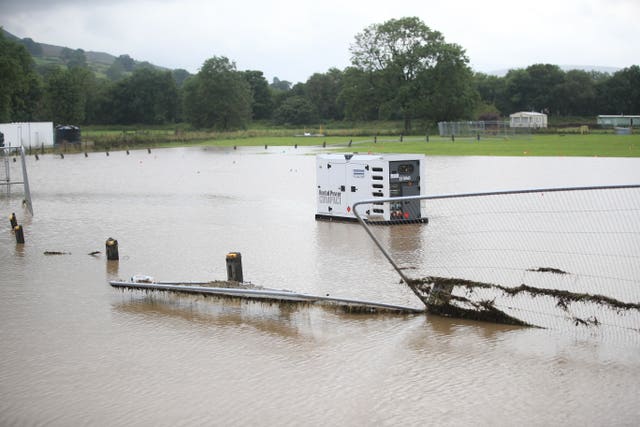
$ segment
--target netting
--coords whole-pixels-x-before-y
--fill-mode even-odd
[[[586,327],[640,335],[640,186],[617,186],[576,189],[553,189],[477,194],[434,196],[379,200],[374,203],[401,203],[409,210],[419,198],[420,216],[428,218],[428,223],[376,226],[375,218],[363,218],[366,229],[405,282],[432,312],[446,315],[549,328]],[[353,206],[357,213],[365,212],[368,201]]]
[[[456,136],[454,137],[485,138],[489,137],[498,138],[527,137],[531,135],[531,128],[525,128],[511,127],[509,121],[466,121],[462,122],[438,122],[439,136],[446,137]]]

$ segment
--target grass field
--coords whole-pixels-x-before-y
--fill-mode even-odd
[[[410,136],[404,137],[402,142],[397,134],[381,134],[375,139],[363,132],[350,133],[348,129],[332,129],[327,132],[332,136],[321,137],[299,136],[304,133],[303,129],[298,130],[281,128],[257,129],[222,133],[218,133],[171,129],[123,130],[94,129],[83,130],[83,140],[94,141],[94,150],[149,147],[204,146],[314,146],[343,151],[365,153],[369,152],[384,153],[420,153],[428,155],[467,156],[554,156],[607,157],[640,157],[640,133],[629,135],[616,135],[612,133],[574,134],[549,134],[495,139],[456,138],[455,143],[450,139],[431,135],[428,143],[425,137]]]
[[[423,153],[429,155],[445,155],[460,156],[464,155],[491,156],[536,156],[625,157],[640,157],[640,135],[630,135],[626,136],[614,135],[536,135],[531,137],[511,139],[490,139],[478,141],[474,139],[457,139],[454,143],[448,138],[432,137],[428,143],[423,138],[419,141],[411,140],[402,143],[398,142],[378,144],[363,144],[362,147],[366,147],[368,151],[412,153]]]
[[[640,134],[623,136],[619,135],[537,135],[525,138],[515,139],[458,139],[453,143],[450,138],[431,137],[427,143],[425,138],[405,137],[401,143],[399,137],[379,137],[376,143],[371,137],[258,137],[233,139],[206,140],[186,145],[227,146],[259,146],[263,145],[274,146],[321,146],[326,142],[326,147],[350,152],[403,153],[419,153],[429,155],[468,156],[557,156],[604,157],[640,157]],[[176,146],[176,143],[168,143],[161,146]]]

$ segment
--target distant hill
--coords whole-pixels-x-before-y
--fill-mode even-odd
[[[65,64],[63,57],[63,53],[65,49],[77,50],[77,49],[37,42],[29,38],[21,38],[14,35],[3,29],[2,29],[4,36],[11,40],[15,41],[24,45],[31,54],[39,68],[49,65],[57,65],[64,66]],[[106,77],[108,69],[116,62],[117,57],[108,53],[93,51],[84,51],[85,56],[88,68],[101,77]],[[141,66],[150,66],[157,69],[164,70],[168,70],[168,68],[163,67],[152,64],[146,61],[141,61],[133,60],[133,68]],[[125,70],[124,75],[129,74]]]
[[[96,62],[108,65],[112,64],[116,58],[115,56],[104,52],[89,51],[85,51],[86,58],[88,63]],[[52,45],[44,43],[40,43],[34,42],[42,48],[42,55],[49,57],[60,57],[64,47],[60,46]],[[22,39],[18,39],[17,41],[22,43]]]

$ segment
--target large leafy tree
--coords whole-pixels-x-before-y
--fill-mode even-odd
[[[290,90],[292,86],[292,83],[288,81],[284,80],[280,80],[278,77],[274,77],[271,84],[269,85],[272,90],[277,91],[283,91],[285,92]]]
[[[471,117],[479,98],[479,96],[473,84],[473,74],[461,49],[456,45],[445,45],[439,54],[437,63],[431,68],[419,74],[417,80],[417,91],[420,95],[417,100],[419,110],[425,113],[434,121],[445,121]]]
[[[274,103],[271,91],[268,83],[264,76],[262,71],[247,70],[242,73],[251,89],[252,97],[252,118],[257,120],[270,118],[273,112],[274,107]]]
[[[62,60],[68,68],[81,67],[87,67],[87,63],[86,56],[84,50],[80,49],[73,50],[65,47],[61,50],[60,56]]]
[[[565,73],[563,82],[557,85],[555,89],[557,96],[557,105],[558,111],[561,115],[572,116],[581,116],[594,115],[598,114],[596,85],[593,76],[589,72],[581,70],[570,70]]]
[[[0,122],[21,121],[27,121],[37,119],[41,107],[42,87],[42,80],[36,72],[33,60],[24,46],[5,37],[2,31],[0,31]]]
[[[412,118],[428,116],[453,119],[465,113],[464,109],[441,104],[452,102],[472,106],[473,99],[462,101],[440,95],[438,102],[431,102],[428,98],[443,92],[451,93],[464,87],[464,92],[456,95],[467,96],[473,92],[472,83],[472,74],[468,66],[468,60],[462,48],[455,44],[446,43],[442,34],[431,29],[417,17],[407,17],[399,19],[392,19],[381,24],[373,24],[357,35],[351,49],[353,66],[372,74],[370,80],[380,98],[379,114],[382,119],[398,114],[403,118],[406,132],[411,129]]]
[[[308,99],[313,104],[321,119],[326,120],[341,120],[344,116],[344,107],[339,98],[340,93],[342,89],[342,79],[343,73],[336,68],[332,68],[326,73],[316,73],[311,76],[305,84],[305,91]]]
[[[294,95],[285,99],[277,109],[274,114],[274,120],[277,124],[300,125],[309,125],[317,122],[318,116],[316,111],[312,103],[308,99],[303,96],[298,95]]]
[[[115,59],[106,71],[106,75],[110,80],[115,81],[119,80],[130,74],[134,70],[135,66],[135,61],[128,55],[121,55]]]
[[[134,71],[132,75],[116,83],[112,90],[111,99],[114,122],[124,124],[161,124],[175,121],[178,108],[178,92],[176,84],[170,71],[163,71],[147,68],[141,68]]]
[[[373,74],[354,67],[347,67],[343,74],[342,85],[342,89],[339,96],[339,101],[344,107],[344,115],[346,119],[351,120],[363,120],[361,121],[375,120],[379,118],[379,105],[382,103],[381,98],[373,82]]]
[[[554,114],[558,114],[560,107],[560,101],[557,89],[564,81],[564,73],[557,65],[547,64],[535,64],[524,69],[510,70],[506,76],[506,93],[511,105],[510,106],[513,111],[522,110],[539,111],[543,111]]]
[[[494,75],[490,75],[482,73],[476,73],[474,76],[474,81],[475,87],[483,103],[489,106],[493,106],[504,115],[508,112],[508,107],[505,103],[505,79]]]
[[[191,75],[187,70],[183,69],[176,69],[172,70],[172,75],[175,81],[178,88],[182,87],[184,83]]]
[[[606,114],[640,114],[640,66],[634,65],[616,72],[606,81],[601,84],[602,102],[602,107]]]
[[[78,124],[85,123],[90,93],[94,77],[92,73],[85,68],[76,67],[69,69],[64,69],[60,67],[56,67],[48,72],[45,84],[45,97],[46,110],[51,120],[57,123]]]
[[[186,81],[184,87],[184,111],[186,120],[196,127],[203,128],[216,128],[224,130],[235,129],[245,127],[251,119],[252,96],[250,86],[242,74],[236,70],[235,64],[225,57],[214,57],[205,61],[199,72],[193,77]]]

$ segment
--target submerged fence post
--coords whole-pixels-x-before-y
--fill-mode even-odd
[[[435,283],[430,291],[429,296],[427,303],[427,308],[431,309],[438,308],[443,306],[448,305],[451,298],[454,285],[447,283],[448,284]]]
[[[106,241],[105,245],[106,247],[107,260],[119,260],[118,245],[118,241],[112,238],[110,236]]]
[[[24,244],[25,242],[23,227],[20,225],[18,225],[14,227],[14,229],[16,241],[17,244]]]
[[[226,259],[227,273],[228,281],[243,282],[242,260],[241,253],[237,252],[231,252],[227,254]]]

